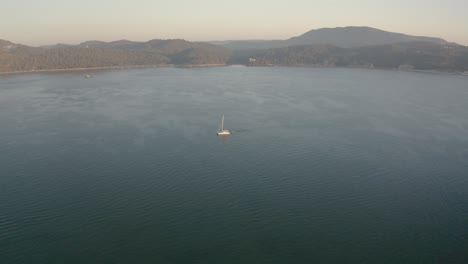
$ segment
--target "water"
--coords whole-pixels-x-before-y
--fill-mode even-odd
[[[79,72],[0,76],[0,263],[468,263],[468,77],[373,70],[344,69],[219,67],[187,69],[168,68],[106,71],[93,72],[94,79],[87,79]],[[233,135],[223,138],[215,135],[222,114]]]

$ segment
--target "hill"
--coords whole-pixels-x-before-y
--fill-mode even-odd
[[[31,47],[14,43],[4,40],[0,40],[0,72],[31,71],[59,69],[86,68],[101,67],[123,67],[178,64],[178,65],[211,64],[225,64],[230,56],[229,50],[223,47],[207,43],[194,42],[190,42],[183,40],[160,40],[156,39],[145,42],[135,42],[124,40],[111,42],[93,41],[84,42],[78,45],[66,45],[60,44],[51,46],[37,47]]]
[[[296,66],[336,67],[352,67],[383,68],[413,70],[434,70],[448,72],[462,72],[468,70],[468,47],[450,44],[441,44],[430,42],[403,42],[391,44],[368,46],[364,47],[346,48],[337,47],[329,44],[321,44],[270,49],[262,52],[253,57],[254,61],[250,65],[273,65]]]
[[[288,45],[304,45],[325,44],[329,44],[344,48],[362,47],[365,46],[382,45],[406,42],[429,42],[443,44],[447,42],[440,38],[414,36],[397,33],[389,32],[369,27],[340,27],[336,28],[324,28],[310,31],[300,36],[291,38],[287,41]]]
[[[350,27],[323,28],[309,31],[299,36],[284,40],[248,40],[222,41],[212,42],[234,50],[257,49],[264,49],[303,45],[307,45],[328,44],[344,48],[361,47],[366,46],[391,44],[405,42],[429,42],[441,44],[448,43],[440,38],[414,36],[385,31],[369,27],[362,27],[348,26]]]
[[[461,72],[468,71],[468,47],[448,42],[439,38],[413,36],[397,33],[388,32],[368,27],[346,27],[342,28],[326,28],[313,30],[287,40],[230,41],[210,42],[191,42],[180,39],[155,39],[144,42],[121,40],[109,42],[93,40],[74,45],[60,44],[38,47],[31,47],[0,39],[0,72],[31,71],[82,68],[158,66],[171,65],[214,65],[235,64],[296,66],[301,65],[324,67],[359,67],[426,70],[433,70],[451,72]]]

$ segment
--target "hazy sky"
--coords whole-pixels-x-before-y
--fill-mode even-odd
[[[181,38],[192,41],[238,39],[284,39],[301,34],[312,29],[352,25],[359,26],[368,26],[390,31],[414,35],[421,35],[439,37],[468,46],[468,0],[324,0],[320,1],[306,0],[193,0],[79,0],[0,0],[0,38],[23,44],[36,45],[63,43],[77,43],[87,40],[102,40],[106,41],[124,39],[143,41],[156,38]]]

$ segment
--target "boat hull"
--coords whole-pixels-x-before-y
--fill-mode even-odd
[[[218,130],[217,135],[230,135],[231,134],[230,131],[226,130],[222,130],[224,131],[219,131]]]

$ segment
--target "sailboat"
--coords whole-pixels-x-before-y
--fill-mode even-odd
[[[217,132],[217,135],[229,135],[231,134],[229,130],[225,129],[224,128],[224,115],[223,115],[221,120],[221,124],[220,128]]]

